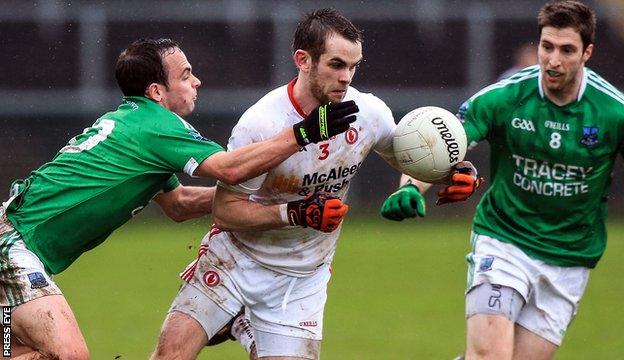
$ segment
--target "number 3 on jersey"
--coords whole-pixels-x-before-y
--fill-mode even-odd
[[[325,144],[319,144],[319,148],[321,151],[321,155],[317,158],[320,160],[324,160],[328,158],[329,154],[329,144],[327,143]]]

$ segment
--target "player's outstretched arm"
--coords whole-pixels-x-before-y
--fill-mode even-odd
[[[166,215],[176,222],[181,222],[187,220],[204,216],[212,212],[214,195],[216,187],[199,187],[183,186],[181,185],[168,192],[158,194],[154,200],[161,208]]]
[[[247,145],[229,152],[218,152],[204,160],[195,171],[194,175],[204,177],[212,177],[231,185],[237,184],[266,172],[279,164],[308,144],[327,140],[331,137],[346,131],[356,118],[354,114],[360,111],[354,101],[349,101],[320,106],[310,113],[305,119],[268,140]]]
[[[215,196],[213,218],[217,227],[223,230],[235,231],[269,230],[289,226],[295,226],[310,227],[323,232],[330,232],[336,229],[348,211],[348,206],[339,199],[324,193],[315,193],[303,199],[279,205],[264,205],[250,201],[248,195],[232,191],[223,187],[218,187]]]
[[[385,200],[380,210],[382,216],[388,219],[397,221],[418,216],[424,217],[426,213],[425,199],[422,194],[432,185],[412,178],[402,174],[401,181],[402,186]],[[438,198],[436,205],[438,205],[467,200],[483,182],[483,178],[479,176],[477,170],[471,162],[467,161],[461,161],[454,166],[449,177],[450,184],[437,192]]]

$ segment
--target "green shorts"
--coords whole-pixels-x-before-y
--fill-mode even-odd
[[[43,264],[37,256],[27,248],[22,238],[20,233],[15,230],[12,225],[5,217],[0,217],[0,306],[7,306],[14,307],[22,304],[34,299],[49,295],[62,294],[58,287],[46,272]]]

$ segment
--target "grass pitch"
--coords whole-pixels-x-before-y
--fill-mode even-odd
[[[396,223],[372,217],[347,219],[335,258],[326,309],[322,359],[450,359],[463,352],[465,335],[463,313],[466,263],[464,257],[469,250],[470,219],[421,219]],[[153,349],[165,314],[181,283],[177,275],[195,257],[200,239],[209,228],[209,220],[178,224],[165,220],[149,220],[139,217],[119,230],[103,245],[84,255],[66,272],[56,277],[77,317],[94,359],[146,359]],[[624,226],[614,221],[609,225],[609,242],[606,254],[592,275],[578,315],[572,325],[556,359],[607,359],[624,358],[624,307],[620,306],[624,297],[624,282],[618,279],[624,275],[624,262],[619,260],[624,252]],[[245,359],[246,355],[238,344],[230,342],[204,350],[199,359]]]

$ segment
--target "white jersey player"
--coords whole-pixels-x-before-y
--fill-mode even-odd
[[[186,282],[173,303],[163,329],[154,358],[194,358],[201,349],[189,345],[207,343],[244,308],[252,328],[255,349],[246,341],[241,341],[254,357],[288,359],[292,358],[315,359],[319,358],[326,290],[330,275],[330,268],[340,231],[340,222],[347,209],[335,197],[345,200],[350,183],[371,149],[395,166],[392,144],[395,123],[390,109],[378,97],[360,92],[350,86],[356,68],[362,60],[361,33],[350,21],[332,9],[324,9],[308,14],[295,31],[293,58],[299,75],[288,84],[272,91],[247,110],[233,130],[228,146],[230,150],[270,137],[284,128],[291,127],[321,104],[353,100],[359,108],[356,120],[347,131],[313,147],[307,147],[268,173],[237,186],[219,185],[215,195],[213,210],[215,226],[202,242],[200,256],[182,275]],[[293,204],[319,192],[330,193],[318,202],[305,204],[305,211],[283,203]],[[313,227],[299,224],[329,224]]]
[[[391,111],[383,101],[371,94],[362,93],[348,86],[344,100],[354,100],[360,109],[356,120],[348,131],[329,140],[299,152],[269,172],[237,186],[219,185],[231,191],[249,195],[250,201],[266,205],[286,203],[320,191],[329,192],[345,201],[350,183],[370,151],[374,150],[387,159],[393,159],[392,143],[395,124]],[[228,238],[240,248],[245,254],[266,267],[280,273],[298,277],[312,275],[322,264],[331,262],[340,230],[324,233],[308,228],[288,226],[262,231],[230,231]],[[297,79],[293,79],[288,85],[273,90],[246,111],[234,128],[227,148],[231,150],[271,137],[282,129],[290,127],[306,116],[293,94]],[[271,116],[277,113],[282,116]]]

